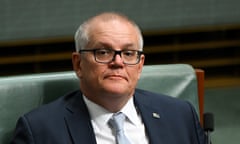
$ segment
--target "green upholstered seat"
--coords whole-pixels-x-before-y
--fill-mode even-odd
[[[5,77],[0,78],[0,143],[4,144],[8,143],[12,135],[17,119],[23,114],[41,105],[49,102],[71,91],[75,90],[79,88],[79,83],[77,77],[73,71],[69,71],[65,72],[50,73],[38,74],[17,76]],[[188,100],[193,104],[197,112],[198,109],[197,82],[194,69],[190,66],[185,64],[173,64],[171,65],[154,65],[144,66],[141,79],[138,84],[138,88],[140,88],[158,93],[162,93]]]

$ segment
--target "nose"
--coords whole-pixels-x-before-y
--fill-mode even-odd
[[[112,62],[119,64],[123,64],[123,60],[121,56],[121,51],[116,51],[114,56],[112,60]]]

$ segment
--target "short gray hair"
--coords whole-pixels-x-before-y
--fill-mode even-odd
[[[136,30],[139,36],[139,44],[140,48],[139,48],[142,52],[143,48],[143,37],[141,31],[139,27],[135,22],[131,20],[127,17],[126,16],[119,13],[111,12],[105,12],[107,13],[102,13],[96,16],[89,19],[80,25],[76,32],[74,37],[75,41],[75,45],[76,49],[77,52],[81,50],[82,49],[86,48],[86,46],[89,42],[89,35],[91,23],[94,20],[98,18],[101,20],[123,20],[130,23]]]

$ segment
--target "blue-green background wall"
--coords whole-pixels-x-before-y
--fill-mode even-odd
[[[240,23],[240,0],[120,0],[45,0],[0,0],[0,41],[9,40],[33,38],[52,37],[69,35],[71,36],[81,22],[90,16],[94,15],[99,12],[106,11],[116,11],[124,13],[134,20],[145,30],[153,30],[200,26],[203,25],[214,25],[225,24]]]

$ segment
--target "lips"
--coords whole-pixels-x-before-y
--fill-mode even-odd
[[[109,74],[105,76],[104,79],[115,79],[115,80],[119,79],[123,79],[127,80],[127,78],[125,76],[116,74]]]

